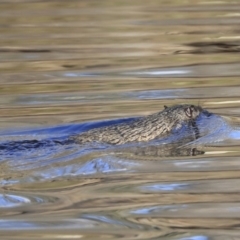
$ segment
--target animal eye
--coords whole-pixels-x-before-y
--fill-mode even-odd
[[[194,110],[194,106],[193,105],[189,107],[188,106],[185,110],[185,113],[187,117],[192,118],[192,114]]]

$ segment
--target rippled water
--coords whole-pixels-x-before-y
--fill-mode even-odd
[[[239,153],[240,81],[240,6],[238,1],[158,1],[154,0],[110,1],[71,0],[67,1],[9,0],[0,2],[1,9],[0,22],[1,33],[0,38],[0,105],[1,109],[0,130],[0,239],[153,239],[176,240],[240,240],[240,166]],[[166,144],[152,145],[143,148],[133,147],[81,146],[77,144],[54,144],[53,139],[66,139],[69,135],[96,127],[127,121],[133,118],[162,110],[164,105],[170,106],[182,103],[198,104],[224,118],[218,118],[210,123],[202,122],[202,128],[215,129],[217,134],[201,140],[198,151],[187,151],[200,142],[180,148]],[[40,140],[40,146],[30,140]]]

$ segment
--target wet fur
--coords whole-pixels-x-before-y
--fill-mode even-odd
[[[195,134],[195,138],[199,138],[199,131],[196,125],[195,120],[203,110],[200,106],[189,105],[177,105],[170,107],[164,106],[164,110],[160,112],[144,117],[142,117],[127,123],[117,124],[105,127],[93,129],[88,131],[71,137],[70,139],[77,143],[81,144],[91,142],[99,142],[111,144],[116,145],[123,144],[131,142],[145,142],[159,138],[165,137],[171,133],[173,129],[179,129],[183,124],[187,124],[194,130]]]

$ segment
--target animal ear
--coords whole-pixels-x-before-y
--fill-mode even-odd
[[[168,108],[165,104],[164,107],[164,109],[167,109]]]

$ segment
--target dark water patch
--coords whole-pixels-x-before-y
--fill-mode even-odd
[[[4,53],[7,52],[15,52],[30,53],[48,53],[52,51],[48,49],[26,49],[28,48],[24,49],[20,49],[8,48],[0,48],[0,52]]]
[[[188,53],[196,54],[200,54],[219,53],[236,53],[240,52],[240,41],[216,41],[212,42],[195,42],[186,44],[186,46],[194,47],[195,49],[192,50],[178,51],[175,53],[181,53],[181,54],[185,53],[190,54]]]

